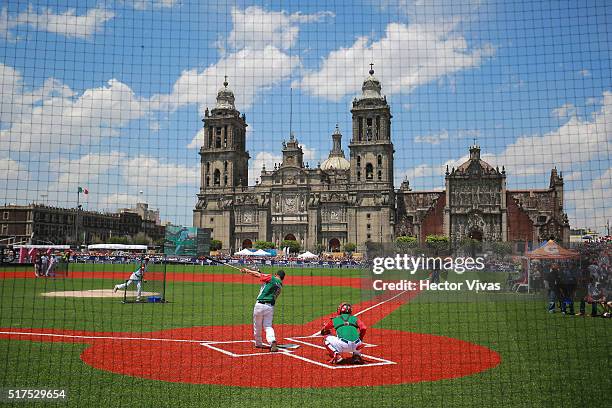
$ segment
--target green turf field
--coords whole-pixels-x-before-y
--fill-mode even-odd
[[[38,388],[67,388],[69,393],[68,403],[59,405],[82,407],[124,406],[145,407],[246,407],[329,406],[382,407],[433,406],[456,407],[487,406],[524,407],[541,406],[607,406],[610,401],[611,377],[609,373],[610,320],[551,315],[545,312],[545,304],[540,295],[455,293],[441,298],[432,293],[423,293],[378,323],[376,327],[449,336],[487,346],[502,355],[502,364],[491,370],[458,379],[390,386],[359,388],[273,390],[161,382],[101,371],[83,363],[78,356],[87,346],[82,344],[48,343],[14,340],[0,340],[0,360],[4,369],[0,377],[1,387]],[[257,285],[229,283],[199,283],[168,281],[167,288],[168,304],[122,304],[115,298],[47,298],[39,294],[53,291],[110,288],[115,282],[105,279],[0,279],[0,328],[46,328],[122,332],[143,332],[172,328],[226,324],[250,324],[254,299],[258,289]],[[334,311],[339,301],[361,302],[362,294],[359,289],[286,285],[278,302],[274,323],[304,323]],[[360,276],[358,270],[300,268],[288,270],[290,274]],[[176,266],[174,271],[206,273],[205,268]],[[132,268],[122,265],[94,265],[97,269],[122,268],[129,273]],[[249,372],[244,375],[266,375],[265,366],[258,372]],[[76,265],[75,269],[92,270],[92,265]],[[234,272],[214,267],[214,273]],[[501,278],[490,274],[490,281]]]

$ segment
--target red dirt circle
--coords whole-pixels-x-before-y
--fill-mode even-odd
[[[170,382],[248,387],[285,388],[321,387],[325,388],[374,386],[432,381],[468,376],[497,366],[502,361],[499,354],[483,346],[447,337],[382,329],[369,329],[365,341],[375,346],[363,349],[367,363],[363,366],[331,366],[326,363],[328,359],[326,351],[315,346],[322,346],[323,338],[305,338],[304,326],[278,325],[274,327],[281,343],[307,342],[288,356],[285,352],[273,353],[255,349],[250,341],[252,334],[252,325],[184,328],[148,333],[145,339],[132,339],[122,332],[121,337],[86,339],[81,341],[93,344],[81,353],[81,357],[84,362],[98,369],[131,376]],[[207,342],[208,346],[199,344],[199,340]]]

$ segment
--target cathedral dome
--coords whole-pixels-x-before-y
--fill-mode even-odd
[[[341,147],[341,141],[342,135],[337,124],[334,133],[332,134],[333,146],[327,159],[320,166],[322,170],[350,170],[350,162],[344,157],[344,153]]]
[[[350,162],[346,158],[339,156],[330,157],[324,161],[321,165],[321,169],[326,171],[333,170],[350,170]]]
[[[374,75],[374,70],[370,69],[368,77],[364,81],[362,87],[362,94],[361,99],[370,99],[375,98],[377,99],[382,98],[381,91],[382,87],[380,82]]]
[[[235,104],[234,106],[235,99],[233,91],[228,87],[227,77],[226,77],[222,88],[220,88],[217,95],[217,99],[216,108],[219,109],[235,109]]]

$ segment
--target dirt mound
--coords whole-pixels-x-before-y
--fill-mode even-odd
[[[120,291],[114,292],[113,289],[95,289],[93,290],[71,291],[62,291],[50,292],[42,293],[42,296],[53,297],[62,297],[85,298],[123,298],[124,294],[124,291]],[[159,295],[159,293],[151,292],[142,292],[142,297],[155,296]],[[136,291],[127,291],[127,297],[136,297]]]

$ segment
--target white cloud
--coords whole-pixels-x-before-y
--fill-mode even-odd
[[[386,95],[412,92],[417,86],[438,81],[462,70],[476,67],[482,64],[484,59],[495,54],[491,45],[485,45],[480,48],[470,47],[466,39],[455,31],[457,24],[443,24],[435,26],[427,24],[408,24],[391,23],[387,27],[383,38],[375,41],[365,36],[358,38],[352,46],[332,51],[323,61],[319,70],[307,72],[299,83],[300,87],[314,95],[338,102],[346,95],[354,95],[360,93],[361,86],[367,70],[367,64],[371,61],[375,63],[376,75],[383,85],[383,91]]]
[[[9,181],[13,182],[24,181],[30,178],[26,168],[21,164],[17,161],[13,160],[9,158],[0,158],[0,183],[4,182],[8,183]]]
[[[299,13],[289,14],[283,11],[269,11],[256,6],[252,6],[243,10],[233,7],[232,12],[233,29],[228,38],[227,43],[230,48],[237,49],[249,48],[254,49],[262,49],[268,46],[272,46],[283,50],[287,50],[294,46],[299,34],[299,24],[321,22],[327,17],[334,17],[332,12],[320,12],[313,14],[303,14]]]
[[[486,1],[484,0],[457,1],[455,0],[375,0],[374,4],[383,8],[390,8],[408,16],[410,20],[416,22],[439,23],[445,23],[451,21],[467,21],[476,18],[481,5]]]
[[[576,107],[571,103],[567,103],[555,109],[552,112],[555,117],[560,118],[566,118],[570,116],[574,116],[576,113]]]
[[[258,92],[278,84],[288,77],[293,70],[299,66],[299,58],[291,56],[272,46],[259,50],[245,49],[229,55],[203,70],[193,69],[183,71],[175,83],[170,94],[159,94],[151,97],[151,108],[164,111],[172,111],[189,104],[199,104],[201,114],[206,106],[214,107],[216,95],[224,80],[224,76],[228,75],[229,87],[234,91],[237,109],[248,109],[252,104]]]
[[[139,10],[157,9],[170,8],[180,4],[180,0],[126,0],[126,4],[130,4],[134,9]]]
[[[243,10],[234,7],[231,11],[233,26],[227,40],[219,43],[222,48],[228,48],[230,52],[222,51],[222,59],[204,69],[195,68],[184,70],[174,84],[170,94],[159,94],[152,97],[152,109],[168,111],[172,111],[189,104],[198,104],[202,114],[206,106],[213,107],[217,93],[227,74],[230,88],[234,91],[237,109],[248,109],[259,92],[279,84],[301,65],[299,57],[289,55],[288,49],[294,45],[298,37],[300,24],[318,22],[334,14],[329,12],[321,12],[313,14],[303,14],[299,13],[289,14],[283,11],[269,11],[253,5]]]
[[[583,69],[579,71],[579,75],[583,77],[587,77],[591,76],[591,72],[587,69]]]
[[[75,9],[69,9],[61,13],[55,13],[51,8],[42,8],[37,12],[31,4],[26,10],[14,16],[9,15],[6,7],[0,11],[0,32],[3,37],[10,40],[16,40],[11,30],[20,26],[28,26],[35,30],[44,31],[68,37],[75,38],[87,39],[97,32],[101,31],[105,23],[114,18],[115,14],[111,11],[104,8],[97,8],[89,9],[86,14],[77,15]]]
[[[604,232],[607,221],[612,219],[612,206],[609,205],[612,201],[612,169],[611,167],[598,178],[594,180],[588,188],[575,190],[566,192],[565,197],[566,210],[568,213],[572,227],[581,228],[589,227]]]
[[[146,189],[155,195],[159,195],[159,192],[170,187],[190,185],[196,186],[199,182],[199,172],[197,167],[192,167],[185,165],[165,163],[157,158],[145,156],[140,156],[125,161],[121,166],[121,175],[126,186],[133,186],[139,189]]]
[[[442,130],[441,132],[433,134],[425,135],[417,135],[414,139],[415,143],[424,143],[428,144],[437,145],[449,139],[449,134],[447,130]]]
[[[587,163],[598,158],[608,160],[610,151],[612,151],[612,92],[604,91],[602,105],[599,111],[593,113],[589,119],[583,119],[573,116],[557,129],[542,135],[523,136],[507,146],[499,155],[486,154],[482,157],[493,165],[505,165],[507,170],[510,174],[522,176],[545,174],[555,165],[562,170],[576,170],[580,163]]]
[[[85,90],[79,97],[68,87],[50,77],[41,88],[30,92],[23,87],[20,74],[12,68],[0,65],[0,83],[2,93],[0,101],[3,112],[1,118],[7,124],[0,132],[0,143],[10,143],[11,149],[25,151],[61,151],[72,150],[81,145],[90,145],[98,142],[101,138],[117,136],[118,130],[134,119],[142,118],[147,112],[147,102],[140,100],[128,86],[114,79],[109,80],[105,86]]]

